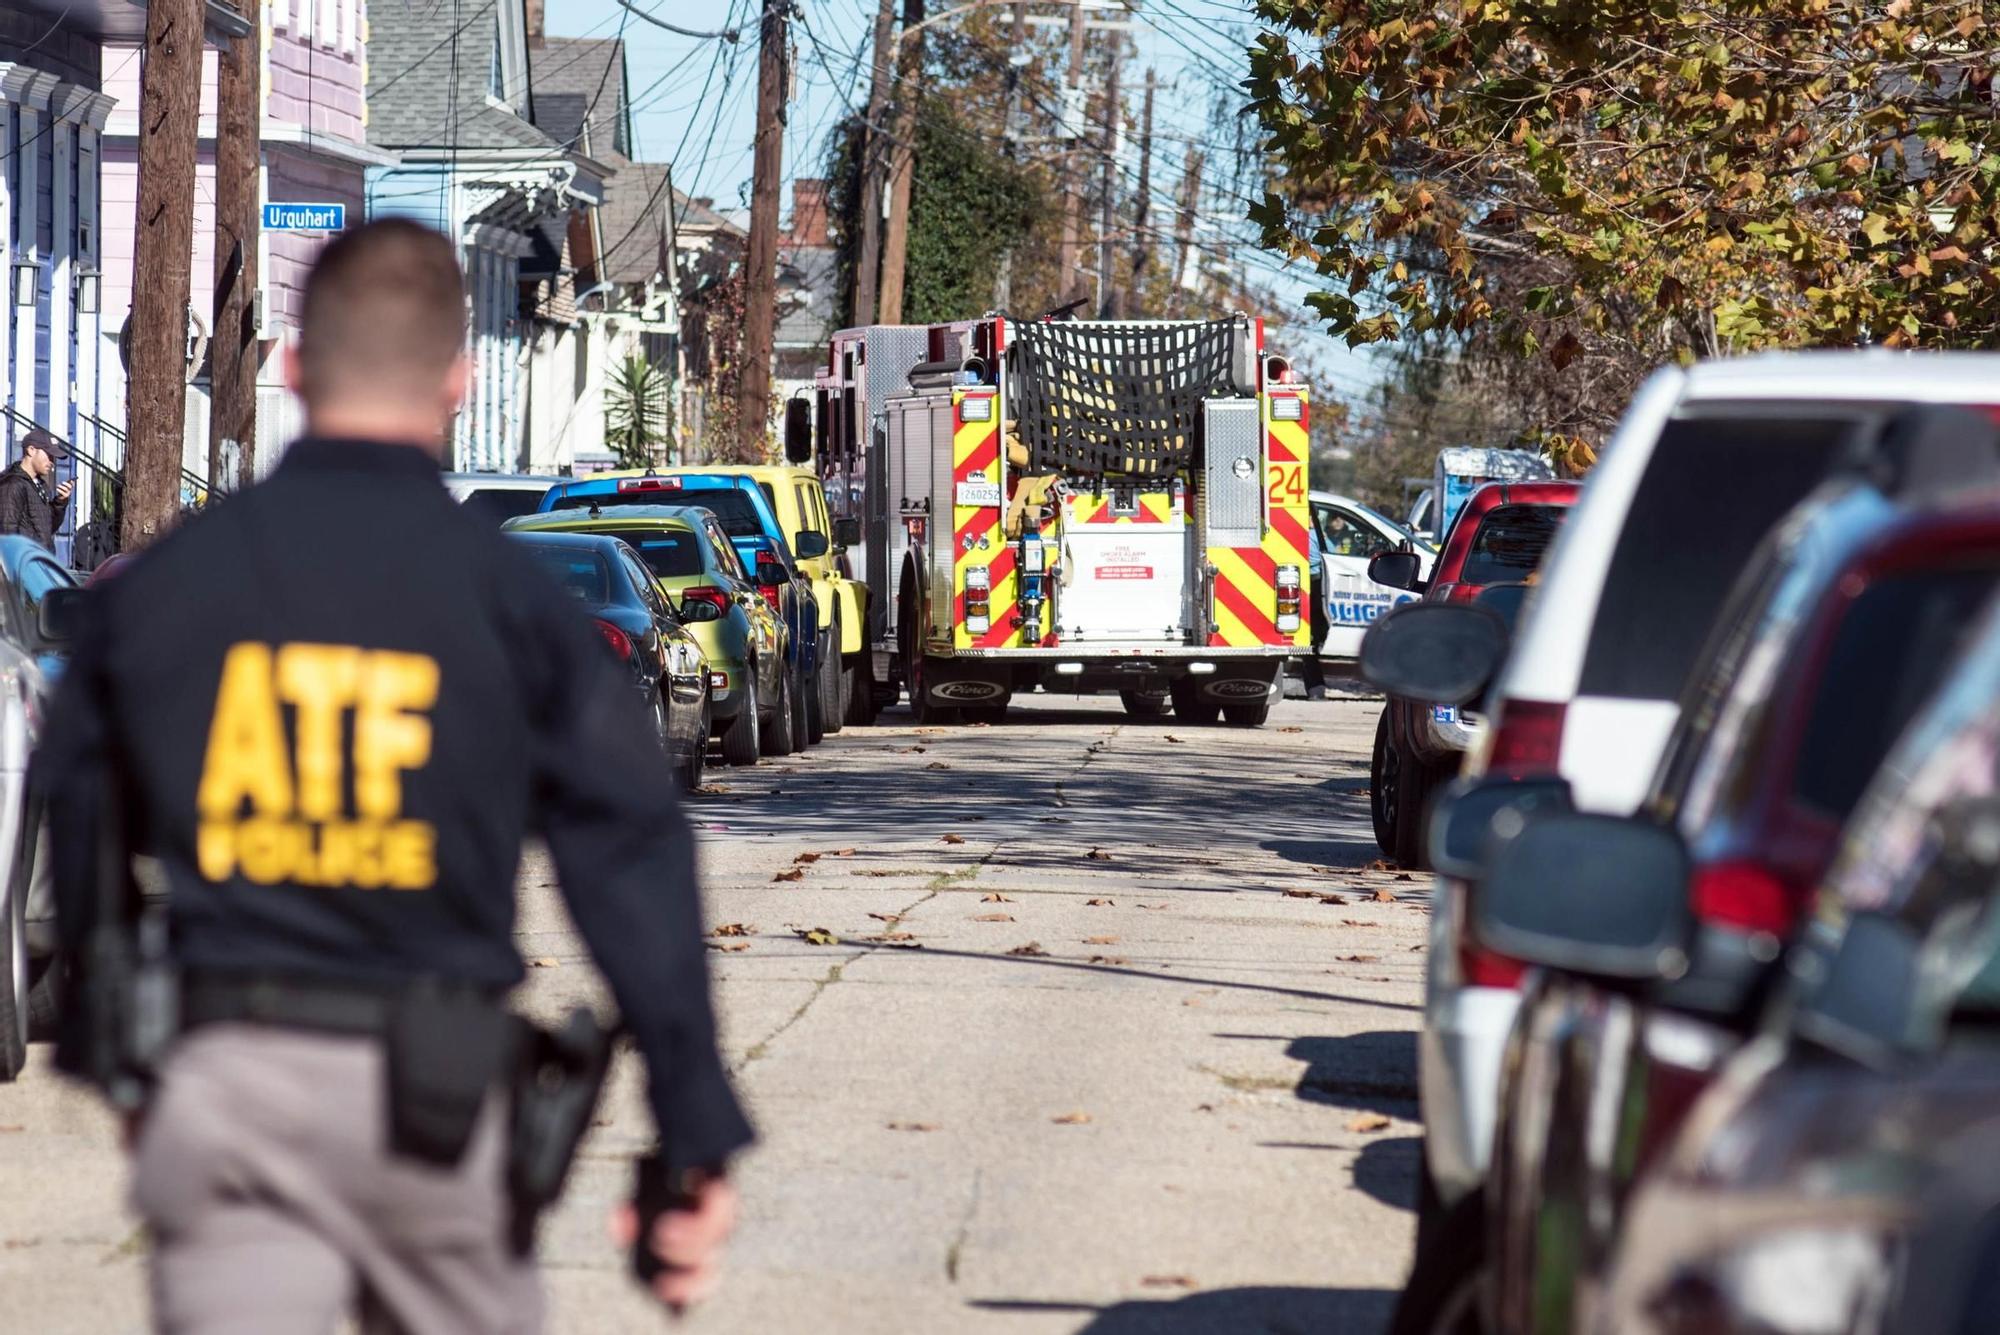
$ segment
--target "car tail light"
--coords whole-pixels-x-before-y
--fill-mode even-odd
[[[622,493],[656,491],[680,490],[683,482],[677,477],[666,478],[651,476],[621,479],[617,483],[617,490]]]
[[[1300,568],[1295,565],[1282,565],[1276,569],[1276,629],[1283,633],[1293,633],[1300,627],[1302,598],[1301,593]]]
[[[781,591],[783,585],[775,584],[758,584],[758,589],[760,593],[773,610],[782,614]]]
[[[603,620],[596,620],[594,624],[602,639],[621,660],[629,660],[633,655],[635,646],[630,636],[618,626]]]
[[[964,585],[964,618],[967,632],[975,635],[985,633],[990,627],[990,570],[983,566],[971,566],[966,569]]]
[[[691,600],[709,603],[715,606],[718,610],[726,613],[731,605],[728,594],[722,588],[711,586],[699,586],[685,589],[681,595],[683,601]]]
[[[726,690],[729,685],[729,680],[726,672],[718,671],[710,671],[708,675],[708,683],[711,688],[718,690]]]
[[[1796,888],[1785,878],[1759,862],[1738,859],[1697,867],[1690,884],[1689,903],[1699,921],[1748,931],[1785,935],[1794,927],[1802,897]]]
[[[1561,703],[1508,700],[1500,712],[1487,759],[1487,772],[1500,777],[1518,778],[1557,772],[1566,706]]]

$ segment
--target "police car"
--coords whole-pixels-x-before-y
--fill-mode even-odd
[[[1379,553],[1394,550],[1406,543],[1419,554],[1422,576],[1428,578],[1437,553],[1429,543],[1395,521],[1354,500],[1321,490],[1308,494],[1317,564],[1313,592],[1316,604],[1313,631],[1315,649],[1320,657],[1350,659],[1358,654],[1362,637],[1370,624],[1396,604],[1417,600],[1417,593],[1373,582],[1366,571],[1370,559]]]

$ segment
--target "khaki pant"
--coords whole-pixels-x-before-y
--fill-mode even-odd
[[[499,1099],[487,1109],[462,1164],[450,1171],[391,1156],[386,1149],[386,1096],[380,1044],[371,1040],[241,1025],[217,1025],[192,1032],[171,1054],[136,1150],[132,1199],[151,1231],[156,1329],[174,1335],[323,1335],[347,1312],[358,1312],[364,1330],[446,1335],[533,1332],[541,1326],[541,1296],[531,1260],[515,1259],[507,1243],[503,1163],[506,1119]]]

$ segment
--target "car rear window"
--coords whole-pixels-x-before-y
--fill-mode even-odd
[[[753,503],[745,492],[734,488],[690,488],[621,493],[570,494],[557,498],[552,508],[558,510],[585,509],[595,506],[602,508],[630,504],[700,506],[713,512],[731,537],[749,537],[763,533],[763,526]]]
[[[590,550],[564,545],[530,543],[525,545],[530,557],[573,597],[588,606],[599,607],[610,603],[610,571],[601,554]]]
[[[661,529],[657,530],[620,530],[617,535],[635,548],[654,575],[664,578],[698,575],[703,572],[704,566],[698,538],[690,531]]]
[[[1523,581],[1535,572],[1567,511],[1567,506],[1517,504],[1498,506],[1482,518],[1459,574],[1461,583],[1477,585]]]
[[[1608,568],[1580,677],[1580,694],[1665,701],[1677,699],[1724,598],[1767,530],[1824,477],[1831,462],[1859,425],[1853,417],[1744,416],[1679,419],[1668,422],[1641,479]]]
[[[462,498],[462,504],[468,511],[487,519],[497,526],[507,520],[537,512],[546,490],[514,487],[504,488],[479,488],[469,492]]]
[[[1854,599],[1834,634],[1794,767],[1792,790],[1796,800],[1845,821],[1897,737],[1951,669],[1962,638],[2000,579],[2000,573],[1988,568],[1914,573],[1875,581]]]

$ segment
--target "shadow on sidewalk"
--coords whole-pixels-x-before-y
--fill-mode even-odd
[[[1076,1335],[1370,1335],[1387,1327],[1396,1296],[1392,1290],[1290,1287],[1273,1286],[1215,1290],[1174,1299],[1124,1301],[1104,1308],[1078,1303],[996,1300],[973,1301],[970,1306],[995,1312],[1072,1312],[1093,1314]]]

